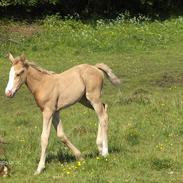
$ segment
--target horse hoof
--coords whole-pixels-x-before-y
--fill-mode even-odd
[[[104,157],[106,157],[110,154],[108,153],[103,153],[102,156]]]
[[[41,173],[37,171],[35,172],[34,173],[35,176],[40,174]]]
[[[78,159],[79,161],[83,161],[84,159],[81,155]]]
[[[36,170],[34,173],[35,176],[41,174],[42,172],[42,170],[38,171],[40,170]]]
[[[80,161],[84,160],[83,156],[81,155],[77,156],[76,159]]]
[[[77,154],[79,155],[76,155],[76,159],[80,161],[84,160],[84,159],[81,153]]]

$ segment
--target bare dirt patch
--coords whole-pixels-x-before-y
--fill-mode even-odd
[[[160,76],[158,79],[153,82],[154,84],[160,87],[171,87],[172,85],[179,84],[183,83],[183,72],[182,74],[178,74],[169,72],[166,72],[161,75]]]
[[[24,36],[31,37],[32,35],[41,31],[41,28],[39,26],[35,25],[24,25],[20,26],[16,25],[15,26],[9,27],[7,29],[8,32],[13,33],[19,33]]]
[[[1,44],[13,43],[18,44],[23,40],[26,38],[29,38],[36,34],[41,32],[41,26],[40,26],[37,24],[17,24],[19,23],[13,24],[4,24],[0,22],[0,40]]]

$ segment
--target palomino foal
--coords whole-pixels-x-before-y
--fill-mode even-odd
[[[108,149],[107,132],[108,124],[107,105],[102,103],[101,98],[101,92],[105,73],[111,83],[115,85],[120,83],[120,80],[113,74],[111,69],[107,65],[103,64],[90,65],[86,64],[79,65],[72,68],[62,73],[58,74],[43,69],[30,62],[27,61],[23,55],[15,58],[9,53],[9,59],[12,64],[9,75],[9,80],[6,88],[5,93],[7,97],[13,97],[24,82],[33,95],[35,99],[37,104],[41,110],[43,115],[43,127],[41,137],[41,155],[37,170],[36,170],[35,174],[39,174],[45,168],[46,150],[50,133],[51,124],[53,123],[54,128],[56,129],[57,135],[63,143],[67,145],[70,150],[72,151],[76,158],[80,159],[82,158],[81,153],[69,140],[64,133],[61,120],[59,116],[59,112],[60,110],[78,102],[79,102],[85,106],[95,110],[99,120],[98,131],[96,142],[98,147],[99,152],[102,156],[106,156],[108,153]]]

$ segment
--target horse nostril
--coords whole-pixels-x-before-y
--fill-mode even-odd
[[[12,96],[12,92],[9,90],[6,92],[6,96],[11,97]]]

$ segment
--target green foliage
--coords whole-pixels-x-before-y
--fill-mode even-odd
[[[1,0],[0,5],[0,6],[5,7],[10,5],[11,3],[9,1],[5,0]]]

